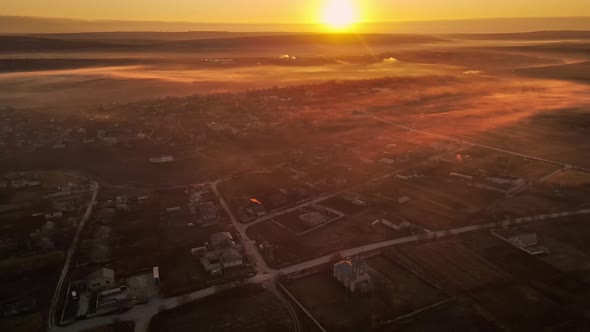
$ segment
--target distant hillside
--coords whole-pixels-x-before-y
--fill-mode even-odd
[[[507,46],[495,47],[490,47],[487,49],[494,49],[506,51],[531,52],[538,53],[568,54],[575,54],[590,57],[590,43],[586,42],[547,42],[543,43],[534,44],[526,45]]]
[[[116,51],[130,50],[134,48],[137,49],[137,46],[131,45],[106,43],[98,41],[72,40],[66,40],[51,38],[47,38],[23,36],[0,36],[0,53],[34,52],[46,52],[69,51],[93,51],[97,50]]]
[[[481,34],[454,34],[446,35],[446,37],[468,40],[579,40],[590,39],[590,31],[536,31],[538,32],[518,33],[503,33]]]
[[[525,75],[534,77],[554,79],[558,79],[576,81],[590,83],[590,62],[582,62],[578,63],[569,64],[563,65],[528,68],[519,69],[515,72]]]
[[[286,49],[295,50],[310,47],[328,47],[332,46],[365,48],[370,47],[393,45],[420,44],[441,42],[446,40],[436,37],[421,35],[389,34],[303,34],[301,35],[277,35],[197,39],[173,41],[167,41],[157,40],[141,43],[134,41],[128,43],[124,41],[107,41],[74,39],[70,38],[64,39],[50,38],[14,35],[0,36],[0,53],[39,52],[96,52],[100,51],[119,52],[181,52],[214,51],[265,50],[275,50],[279,52]],[[81,34],[80,39],[85,35]]]
[[[292,34],[287,32],[240,32],[218,31],[197,31],[175,32],[143,31],[121,31],[117,32],[94,32],[72,33],[45,33],[27,34],[28,36],[46,38],[50,38],[66,40],[87,40],[135,44],[150,43],[161,41],[168,41],[189,40],[202,39],[231,38],[257,36],[279,35]]]
[[[241,49],[247,47],[270,48],[279,48],[296,49],[300,47],[312,46],[316,45],[321,46],[374,46],[415,44],[434,43],[446,41],[444,39],[437,37],[422,35],[387,34],[302,34],[301,35],[259,36],[254,37],[224,38],[213,39],[169,42],[160,46],[165,49],[218,49]]]

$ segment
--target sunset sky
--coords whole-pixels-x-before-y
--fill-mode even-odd
[[[294,1],[262,0],[77,0],[0,0],[0,15],[55,17],[83,19],[143,20],[208,22],[241,23],[314,23],[322,20],[322,10],[330,0],[300,0]],[[538,17],[561,16],[590,16],[590,0],[497,0],[491,1],[453,0],[342,0],[355,2],[358,9],[358,17],[360,21],[371,22],[453,19],[498,17]]]

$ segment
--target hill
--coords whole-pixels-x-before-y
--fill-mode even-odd
[[[116,52],[186,52],[209,51],[238,51],[250,49],[276,50],[277,53],[287,49],[296,51],[308,47],[328,47],[332,46],[365,48],[392,45],[400,45],[434,43],[446,41],[441,38],[423,35],[389,34],[312,34],[290,35],[273,35],[238,37],[216,38],[206,38],[183,40],[148,40],[127,42],[124,40],[110,41],[88,39],[81,39],[86,35],[80,34],[78,40],[69,36],[65,39],[57,39],[58,35],[52,35],[53,38],[16,35],[0,36],[0,53],[45,52],[66,52],[70,51],[83,52],[97,52],[101,51]],[[186,37],[192,37],[189,33]]]

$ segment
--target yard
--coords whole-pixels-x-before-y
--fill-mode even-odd
[[[552,164],[529,159],[475,146],[472,146],[460,152],[462,158],[459,158],[455,155],[446,159],[459,169],[466,168],[474,170],[482,169],[491,175],[502,175],[518,177],[530,181],[537,181],[547,175],[560,169],[561,166]]]
[[[357,213],[348,215],[322,227],[300,236],[293,233],[269,220],[255,225],[248,229],[248,237],[259,242],[268,242],[273,248],[273,260],[267,261],[270,266],[277,267],[290,265],[341,250],[392,239],[401,236],[398,232],[388,228],[370,225],[374,220],[383,217],[383,210],[377,207],[370,206],[356,209]],[[327,201],[319,204],[332,208],[336,208],[336,206]]]
[[[557,184],[565,186],[586,186],[590,185],[590,173],[585,172],[576,170],[567,170],[556,175],[550,178],[549,181],[550,183]]]
[[[288,331],[292,324],[288,311],[278,300],[263,289],[250,285],[241,288],[217,294],[205,299],[185,305],[173,310],[163,312],[155,316],[150,323],[149,332],[191,332],[196,330],[206,332],[229,331],[249,331],[253,332],[262,331]]]
[[[540,331],[542,330],[553,331],[564,324],[574,319],[579,319],[579,317],[574,316],[563,307],[547,298],[534,289],[524,284],[514,284],[510,283],[503,286],[494,286],[476,291],[471,294],[472,298],[498,321],[502,325],[513,331]]]
[[[509,276],[499,269],[477,255],[472,253],[462,245],[452,240],[445,240],[401,247],[397,250],[392,250],[388,252],[394,259],[398,259],[405,264],[425,273],[430,279],[435,281],[447,289],[462,291],[467,291],[472,290],[489,285],[499,284],[509,280]]]
[[[484,210],[496,201],[501,195],[482,189],[469,186],[459,182],[446,181],[439,177],[425,177],[408,181],[396,180],[388,180],[373,190],[374,197],[389,205],[389,210],[408,221],[433,230],[444,229],[477,222],[473,216]],[[401,199],[406,198],[405,202]]]
[[[332,276],[331,269],[289,281],[286,286],[289,291],[320,323],[327,331],[366,331],[376,329],[401,316],[409,314],[426,307],[440,303],[448,299],[445,294],[405,269],[382,256],[377,256],[366,259],[369,266],[368,273],[371,277],[373,289],[368,295],[352,294]]]

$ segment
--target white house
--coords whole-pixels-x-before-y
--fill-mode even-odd
[[[115,283],[114,270],[106,268],[102,268],[87,276],[86,283],[88,288],[94,291],[100,291],[115,288]]]
[[[366,264],[362,258],[359,257],[353,260],[347,259],[335,264],[333,267],[333,276],[349,290],[354,293],[354,292],[367,293],[370,289],[370,278],[366,270]]]

